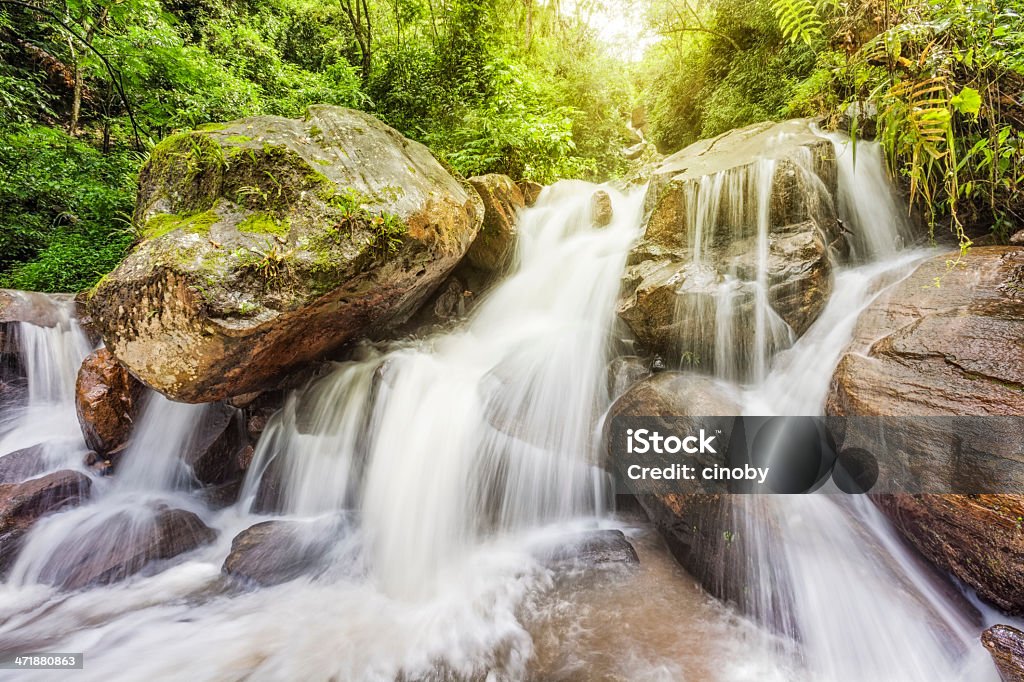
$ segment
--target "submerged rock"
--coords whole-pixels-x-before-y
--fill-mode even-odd
[[[286,371],[358,336],[380,334],[407,319],[453,268],[475,239],[483,214],[480,196],[446,172],[423,145],[409,140],[366,113],[330,106],[313,106],[303,121],[263,115],[172,136],[157,146],[142,171],[134,222],[145,238],[122,263],[96,286],[88,306],[110,351],[139,379],[177,401],[210,402],[268,387]]]
[[[0,485],[0,574],[11,565],[20,547],[22,537],[37,520],[47,514],[78,504],[90,494],[91,480],[83,474],[68,470],[63,470],[20,483]]]
[[[271,585],[289,581],[304,575],[313,573],[321,566],[332,545],[328,540],[326,525],[297,521],[266,521],[254,525],[238,534],[232,541],[231,550],[222,567],[223,572],[236,578],[260,585]]]
[[[981,638],[982,643],[992,656],[1003,682],[1024,682],[1024,633],[1019,630],[1008,625],[999,624],[991,627],[984,631]]]
[[[45,445],[38,444],[30,447],[25,448],[0,456],[0,484],[19,483],[46,470],[47,466],[45,455]]]
[[[470,265],[487,273],[499,273],[504,271],[510,263],[513,256],[517,238],[517,211],[525,207],[526,203],[520,188],[508,177],[500,174],[490,174],[471,178],[468,181],[481,197],[484,207],[484,216],[481,229],[466,254],[465,261]]]
[[[87,357],[79,370],[76,385],[76,410],[86,444],[90,449],[102,454],[114,450],[126,442],[130,435],[134,421],[139,413],[144,395],[144,388],[106,348],[101,348]]]
[[[757,124],[696,143],[665,159],[653,172],[645,203],[648,217],[643,238],[631,253],[618,312],[647,350],[700,365],[702,371],[718,370],[721,375],[743,380],[761,351],[764,358],[790,342],[790,333],[800,336],[820,314],[832,289],[832,256],[842,239],[834,205],[837,171],[832,142],[814,133],[808,120],[795,120],[777,124]],[[764,316],[765,338],[759,341],[753,337],[759,316]],[[766,291],[759,294],[758,273],[763,263]]]
[[[548,566],[555,569],[570,568],[604,568],[616,566],[631,566],[639,564],[639,558],[634,548],[621,530],[609,529],[584,532],[569,538],[545,556]]]
[[[186,510],[161,507],[156,509],[133,510],[105,519],[105,524],[89,535],[78,538],[57,550],[52,558],[40,571],[40,580],[64,589],[73,590],[120,581],[143,570],[156,561],[169,559],[214,541],[216,532],[204,524],[196,514]]]

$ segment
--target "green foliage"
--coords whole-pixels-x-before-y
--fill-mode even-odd
[[[803,42],[810,48],[821,35],[823,24],[819,16],[817,8],[811,0],[772,0],[772,6],[777,18],[784,37],[793,42]]]
[[[104,155],[89,145],[72,138],[58,130],[41,126],[16,125],[0,129],[0,286],[49,291],[76,291],[86,288],[115,266],[133,241],[130,218],[134,200],[136,155],[128,151]]]
[[[643,65],[646,97],[650,110],[651,136],[662,152],[671,153],[699,139],[714,136],[733,128],[760,121],[785,118],[790,112],[790,103],[800,95],[800,84],[814,72],[815,55],[806,44],[789,42],[783,36],[769,0],[717,0],[701,7],[690,6],[697,15],[685,16],[686,30],[670,33],[650,50]],[[669,12],[667,17],[655,12],[649,19],[659,25],[669,21],[679,21],[673,0],[667,0]]]
[[[625,169],[618,150],[624,145],[624,120],[633,98],[625,67],[609,57],[582,18],[550,5],[458,0],[440,4],[419,0],[367,0],[368,15],[356,20],[345,13],[345,3],[310,0],[199,0],[67,0],[57,9],[41,3],[38,10],[0,4],[0,152],[4,165],[0,180],[0,247],[0,283],[49,290],[85,289],[112,267],[130,245],[133,180],[146,152],[161,140],[202,142],[180,134],[213,123],[266,113],[298,118],[314,102],[368,109],[410,137],[428,144],[462,174],[500,172],[547,181],[566,176],[604,179]],[[383,253],[394,252],[397,232],[388,216],[377,216],[374,243]],[[181,163],[169,164],[177,172],[197,172],[206,150],[171,147]],[[240,188],[241,200],[271,202],[277,179],[260,177],[260,186]],[[139,230],[150,235],[173,228],[170,220]],[[169,153],[166,143],[153,149],[154,154]]]

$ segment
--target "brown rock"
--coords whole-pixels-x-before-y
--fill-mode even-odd
[[[973,247],[955,266],[946,265],[958,258],[955,253],[937,255],[922,263],[914,273],[874,302],[862,315],[855,329],[853,343],[834,373],[826,410],[831,415],[1024,415],[1024,249],[1013,247]]]
[[[38,444],[33,446],[19,450],[0,456],[0,484],[19,483],[44,471],[47,467],[45,456],[45,445]]]
[[[507,176],[495,174],[470,178],[469,182],[482,198],[484,206],[484,220],[480,231],[466,255],[467,262],[474,267],[485,272],[501,272],[507,267],[514,252],[517,236],[516,224],[517,218],[516,212],[525,207],[525,200],[519,187]]]
[[[238,478],[241,473],[241,453],[248,445],[244,413],[225,404],[215,404],[208,409],[202,421],[197,427],[196,436],[192,439],[191,448],[181,457],[191,468],[193,474],[199,482],[210,485],[222,484]]]
[[[1011,236],[1009,240],[1010,244],[1015,245],[1024,245],[1024,229],[1018,231]]]
[[[980,596],[1008,614],[1024,615],[1024,498],[1018,495],[877,495],[872,498],[905,537],[933,564],[975,588]]]
[[[532,207],[536,202],[544,187],[539,183],[529,180],[520,180],[517,184],[524,198],[525,206]]]
[[[106,519],[105,525],[94,533],[59,548],[48,563],[40,570],[40,577],[45,582],[69,590],[81,589],[88,586],[113,583],[136,573],[154,561],[169,559],[211,542],[216,538],[216,532],[205,525],[194,513],[185,510],[162,507],[150,511],[151,516],[143,519],[136,509]]]
[[[236,578],[261,585],[270,585],[282,583],[316,571],[322,564],[331,547],[328,539],[337,529],[322,523],[313,523],[298,521],[266,521],[252,526],[238,534],[232,541],[231,550],[222,567],[223,572]]]
[[[366,113],[330,106],[313,106],[303,120],[259,116],[171,136],[155,147],[141,174],[134,223],[146,238],[93,292],[88,306],[109,350],[140,380],[176,401],[211,402],[272,387],[289,372],[356,337],[380,336],[406,321],[458,263],[475,238],[484,213],[479,195],[447,173],[424,146],[406,138]]]
[[[1003,682],[1024,682],[1024,633],[1017,629],[1007,625],[999,624],[991,627],[984,631],[981,638],[983,644],[992,656]]]
[[[877,299],[861,317],[854,331],[854,342],[834,373],[825,412],[830,415],[936,416],[943,415],[1024,415],[1024,300],[1020,287],[1024,277],[1024,250],[1011,247],[972,248],[955,266],[956,254],[942,254],[926,260],[911,275]],[[1024,614],[1024,528],[1024,498],[1019,495],[877,495],[874,500],[905,538],[937,567],[949,571],[977,590],[980,595],[1008,613]],[[1017,420],[961,420],[934,431],[929,420],[902,420],[898,443],[890,433],[882,468],[892,459],[897,470],[912,472],[927,490],[1020,490],[1019,474],[1024,455]]]
[[[130,435],[134,421],[139,413],[144,394],[144,388],[106,348],[101,348],[87,357],[79,370],[76,386],[76,410],[87,446],[101,454],[115,449],[127,441]]]
[[[598,190],[592,195],[591,204],[591,212],[593,224],[597,227],[604,227],[611,223],[613,216],[613,208],[611,198],[609,194],[602,190]]]
[[[616,566],[634,566],[639,564],[639,558],[634,548],[621,530],[610,529],[584,532],[568,538],[544,557],[548,566],[554,569],[601,568]]]
[[[63,470],[42,477],[15,484],[0,485],[0,574],[11,565],[20,547],[22,537],[37,520],[48,513],[79,504],[90,492],[91,482],[88,477],[78,472]]]
[[[702,370],[715,371],[717,328],[728,325],[740,367],[724,368],[745,379],[749,369],[742,360],[755,355],[752,350],[759,251],[760,204],[751,189],[770,179],[772,192],[766,207],[768,223],[768,304],[798,337],[806,331],[823,309],[832,289],[832,261],[842,240],[833,200],[837,170],[831,142],[814,134],[808,121],[795,120],[777,124],[757,124],[697,143],[665,159],[653,172],[646,198],[647,218],[644,236],[631,253],[617,312],[647,350],[674,360],[686,356],[700,361]],[[718,320],[723,284],[732,281],[729,321]],[[769,354],[784,346],[789,334],[781,328],[768,343]],[[700,208],[711,213],[704,217],[699,262],[695,262]]]

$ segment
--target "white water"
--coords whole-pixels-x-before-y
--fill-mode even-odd
[[[78,466],[87,450],[77,421],[74,398],[78,368],[92,349],[86,336],[72,316],[73,302],[48,298],[38,295],[25,300],[33,305],[47,307],[39,314],[53,322],[53,326],[43,327],[25,323],[18,323],[16,332],[21,364],[27,379],[27,394],[23,403],[7,407],[0,416],[0,455],[43,444],[42,454],[48,470]]]
[[[91,505],[47,518],[33,532],[11,580],[0,588],[0,651],[87,651],[86,666],[77,679],[318,680],[452,679],[763,680],[986,680],[994,673],[973,627],[927,577],[872,508],[860,503],[844,506],[825,496],[767,499],[765,513],[780,524],[777,542],[764,542],[762,556],[785,574],[787,585],[766,584],[763,569],[751,574],[756,598],[778,589],[795,595],[791,616],[801,635],[799,643],[771,637],[699,592],[648,536],[649,526],[629,530],[643,546],[640,572],[613,573],[601,581],[558,577],[538,563],[534,549],[571,530],[617,523],[603,519],[603,478],[595,469],[594,419],[606,408],[605,370],[614,301],[626,253],[638,230],[641,196],[613,194],[616,220],[601,232],[589,226],[590,185],[563,183],[545,191],[537,206],[523,215],[516,272],[483,301],[465,328],[340,365],[332,375],[294,397],[264,432],[240,505],[214,514],[182,490],[178,458],[199,409],[156,399],[140,424],[121,471]],[[357,509],[358,529],[336,537],[336,562],[326,575],[245,592],[222,582],[220,568],[234,534],[263,519],[248,511],[271,459],[282,473],[282,512],[295,520]],[[834,296],[814,327],[785,353],[763,356],[766,379],[746,392],[750,413],[819,413],[831,370],[848,340],[857,315],[879,288],[902,275],[917,256],[897,254],[893,260],[839,272]],[[83,545],[120,519],[143,524],[154,501],[194,509],[220,534],[217,542],[173,561],[161,572],[66,595],[44,584],[54,558],[109,548],[101,541]],[[2,679],[49,679],[46,674],[0,673]]]

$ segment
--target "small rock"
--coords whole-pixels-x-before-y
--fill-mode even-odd
[[[618,565],[639,565],[639,559],[635,550],[621,530],[599,530],[581,533],[568,541],[550,554],[548,564],[552,568],[583,566],[590,568],[600,568]]]
[[[1017,245],[1024,245],[1024,229],[1018,231],[1011,236],[1009,240],[1010,244]]]
[[[539,183],[529,180],[520,180],[517,184],[522,194],[527,207],[532,207],[536,202],[544,187]]]
[[[13,562],[20,547],[22,537],[37,520],[47,514],[63,508],[79,504],[90,492],[91,480],[83,474],[68,470],[63,470],[21,483],[0,485],[0,573],[6,570]]]
[[[190,465],[197,480],[205,484],[220,484],[237,478],[241,472],[239,455],[248,443],[242,412],[225,404],[212,405],[199,427],[191,448],[183,457],[183,461]]]
[[[47,468],[45,458],[45,448],[41,443],[33,446],[19,450],[0,456],[0,484],[21,482],[42,472]]]
[[[260,585],[271,585],[289,581],[317,570],[332,545],[327,539],[333,534],[326,524],[295,521],[267,521],[256,524],[241,532],[233,539],[231,549],[222,567],[223,572],[234,577]]]
[[[106,348],[101,348],[87,357],[79,370],[76,385],[76,410],[87,446],[101,454],[115,449],[127,441],[135,419],[139,412],[145,389]]]
[[[139,572],[152,562],[172,558],[214,541],[216,532],[204,524],[196,514],[185,510],[162,507],[153,510],[150,518],[142,519],[136,509],[108,518],[100,531],[91,536],[75,538],[73,542],[56,550],[51,560],[40,570],[40,577],[45,582],[69,590],[74,590],[89,586],[113,583]]]
[[[491,174],[471,178],[467,180],[480,196],[484,206],[484,217],[482,227],[466,254],[465,259],[473,267],[486,272],[501,272],[507,267],[513,254],[517,238],[517,211],[525,206],[525,200],[518,186],[509,177],[499,174]]]
[[[613,209],[611,199],[608,193],[602,190],[597,190],[592,196],[592,218],[593,222],[596,227],[604,227],[611,223],[613,216]]]
[[[984,631],[981,638],[982,643],[992,656],[1003,682],[1024,682],[1024,633],[1017,629],[1007,625],[997,624]]]

